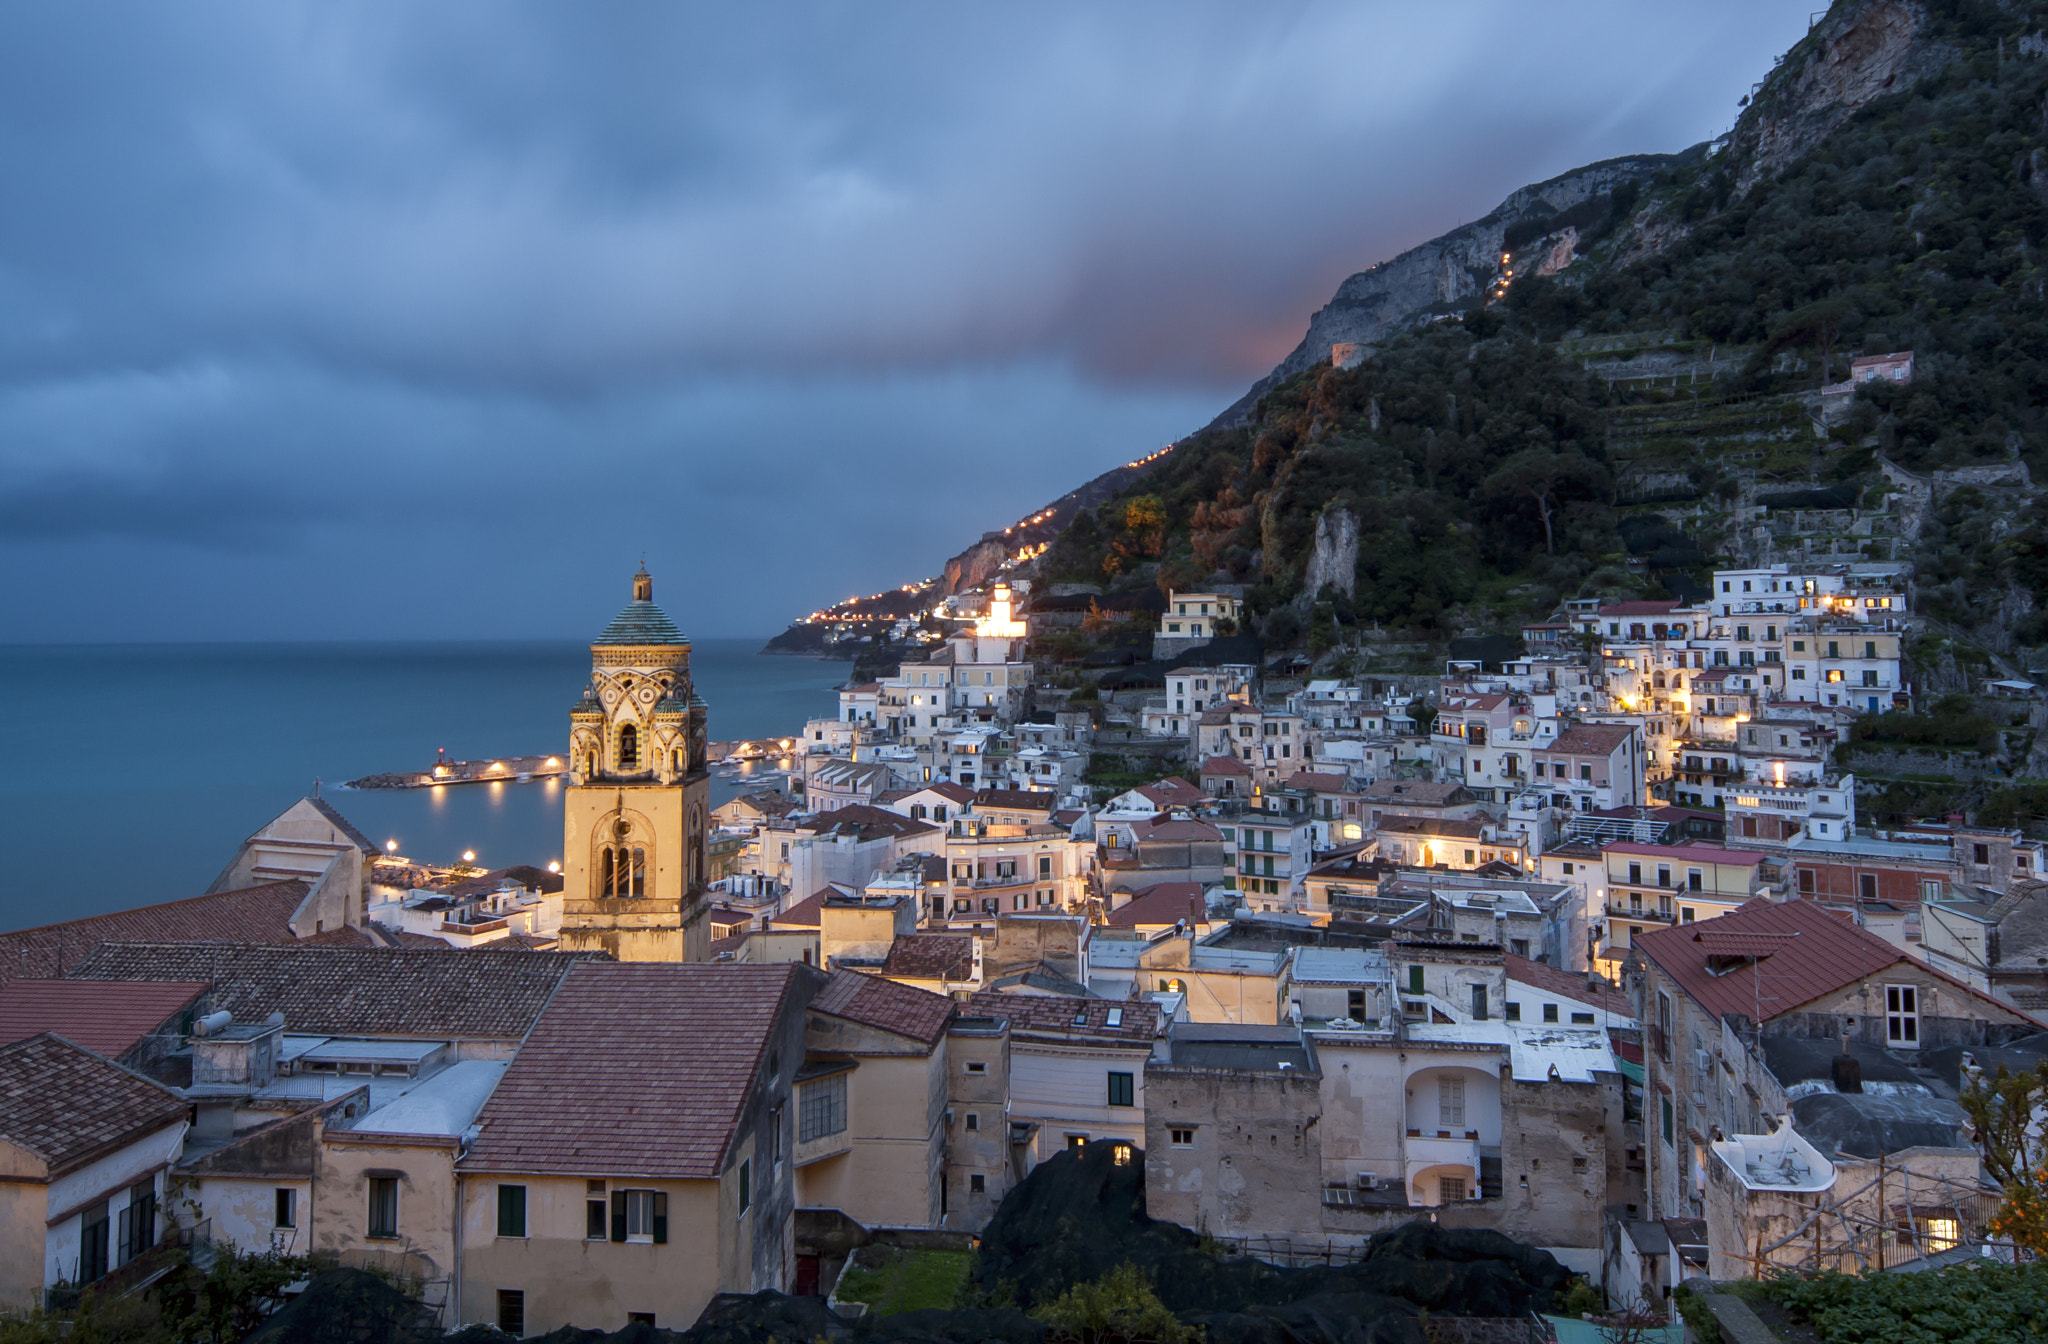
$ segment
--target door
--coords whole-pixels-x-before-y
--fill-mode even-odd
[[[796,1257],[796,1268],[795,1279],[792,1291],[795,1296],[820,1296],[820,1256],[800,1254]]]

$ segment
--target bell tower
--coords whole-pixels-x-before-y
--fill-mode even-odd
[[[631,602],[590,645],[593,669],[582,698],[570,711],[569,765],[564,810],[564,918],[559,944],[563,950],[605,951],[620,961],[703,961],[708,943],[705,848],[709,819],[705,705],[695,696],[690,671],[690,643],[652,600],[652,580],[643,567],[633,578]]]

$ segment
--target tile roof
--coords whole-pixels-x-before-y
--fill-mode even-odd
[[[1635,731],[1632,726],[1599,724],[1577,724],[1565,729],[1549,744],[1534,749],[1539,752],[1553,754],[1607,755],[1629,738]]]
[[[1136,891],[1131,900],[1108,914],[1105,922],[1112,927],[1171,926],[1184,919],[1205,923],[1207,916],[1203,884],[1191,882],[1163,882]]]
[[[1350,782],[1346,776],[1333,773],[1299,770],[1285,783],[1287,788],[1336,793],[1349,792]]]
[[[1573,1001],[1586,1004],[1632,1020],[1636,1014],[1633,1005],[1625,994],[1602,981],[1599,989],[1588,989],[1589,977],[1508,953],[1504,957],[1507,978]]]
[[[0,989],[0,1045],[6,1045],[48,1031],[110,1058],[119,1057],[193,1003],[208,988],[205,981],[157,981],[98,983],[69,980],[15,980]]]
[[[1394,834],[1432,835],[1475,840],[1481,840],[1487,823],[1477,820],[1451,820],[1430,818],[1384,817],[1378,827],[1379,831]],[[1511,846],[1519,842],[1510,840],[1497,843]]]
[[[1222,842],[1223,837],[1220,830],[1205,822],[1187,819],[1156,819],[1135,830],[1136,839],[1141,843],[1151,842],[1164,843],[1202,841]]]
[[[581,962],[564,982],[478,1117],[479,1133],[461,1165],[464,1170],[664,1179],[717,1179],[727,1164],[729,1145],[760,1072],[762,1057],[786,1016],[801,1000],[801,978],[814,974],[797,965],[619,963]]]
[[[1633,944],[1681,989],[1717,1018],[1730,1013],[1755,1016],[1758,987],[1769,997],[1763,1020],[1771,1020],[1905,961],[1916,974],[1935,974],[1974,1000],[1978,1014],[2000,1020],[1994,1013],[2008,1013],[2021,1022],[2031,1018],[1909,958],[1903,951],[1814,902],[1799,900],[1776,904],[1757,899],[1715,919],[1635,934]],[[1710,957],[1758,957],[1758,975],[1742,971],[1718,976],[1709,967]]]
[[[843,969],[836,971],[809,1004],[812,1011],[897,1034],[930,1045],[939,1039],[954,1014],[954,1001],[949,997],[882,977]]]
[[[1136,791],[1157,806],[1196,805],[1208,803],[1208,797],[1198,788],[1179,776],[1170,776],[1151,784],[1139,787]]]
[[[526,1034],[569,968],[592,954],[499,949],[278,947],[219,943],[172,944],[108,942],[71,970],[66,978],[86,980],[203,980],[211,983],[210,1006],[251,1022],[279,1010],[293,1032],[514,1041]]]
[[[1069,1041],[1085,1040],[1106,1043],[1149,1043],[1156,1036],[1159,1024],[1159,1007],[1151,1002],[1086,999],[1054,995],[1010,994],[983,990],[966,1000],[966,1015],[1007,1019],[1014,1036],[1037,1036]],[[1119,1026],[1108,1026],[1109,1013],[1121,1010]]]
[[[1005,810],[1052,811],[1058,800],[1054,792],[1002,789],[983,789],[972,795],[972,802],[977,809],[986,808]]]
[[[108,941],[294,943],[364,947],[374,946],[374,939],[359,929],[338,929],[301,941],[288,924],[310,890],[302,881],[286,881],[189,898],[0,934],[0,984],[16,978],[58,979],[101,944]]]
[[[0,1136],[42,1158],[54,1174],[187,1118],[187,1104],[172,1091],[67,1040],[46,1032],[0,1048]]]
[[[889,838],[902,838],[929,834],[942,830],[939,826],[866,804],[848,804],[819,814],[803,828],[817,835],[851,835],[862,841]]]
[[[690,642],[677,628],[662,610],[651,601],[635,600],[620,612],[593,641],[593,645],[649,646],[654,645],[686,645]]]
[[[820,928],[822,906],[828,897],[840,894],[827,887],[792,905],[768,920],[770,928]]]
[[[936,793],[956,803],[964,803],[972,801],[975,796],[974,791],[964,786],[949,780],[936,782],[924,786],[921,791]]]
[[[961,982],[971,979],[973,967],[973,938],[969,935],[925,933],[898,936],[891,946],[881,973],[888,978],[930,979]]]
[[[1209,758],[1202,763],[1199,773],[1205,776],[1214,775],[1249,776],[1251,772],[1250,767],[1234,756],[1223,755]]]

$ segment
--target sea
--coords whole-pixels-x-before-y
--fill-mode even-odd
[[[566,642],[0,646],[0,932],[197,895],[215,880],[246,836],[317,785],[322,797],[379,844],[395,840],[406,857],[441,865],[472,852],[481,866],[544,865],[562,856],[562,794],[559,782],[473,784],[426,790],[350,790],[343,782],[381,772],[427,768],[443,748],[452,760],[555,753],[567,747],[569,711],[589,678],[588,645]],[[691,665],[712,740],[797,736],[808,718],[833,716],[849,663],[760,653],[764,640],[696,640]],[[766,780],[720,776],[713,779],[714,803]]]

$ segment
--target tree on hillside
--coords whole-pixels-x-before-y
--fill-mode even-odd
[[[1567,491],[1582,492],[1603,485],[1606,472],[1597,464],[1576,453],[1560,453],[1546,448],[1527,449],[1507,459],[1487,478],[1482,490],[1489,495],[1526,499],[1534,505],[1543,528],[1547,553],[1556,554],[1553,521],[1561,495]]]
[[[2048,1111],[2048,1061],[2030,1071],[2014,1074],[2002,1064],[1988,1081],[1979,1071],[1959,1096],[1983,1157],[1985,1172],[2003,1188],[2003,1201],[1987,1227],[1996,1236],[2010,1237],[2017,1245],[2038,1255],[2048,1251],[2048,1134],[2044,1134],[2038,1118]]]
[[[1858,307],[1847,295],[1834,295],[1802,306],[1785,315],[1774,327],[1768,349],[1772,351],[1796,344],[1810,343],[1818,349],[1821,385],[1827,384],[1832,350],[1845,325],[1858,315]]]

